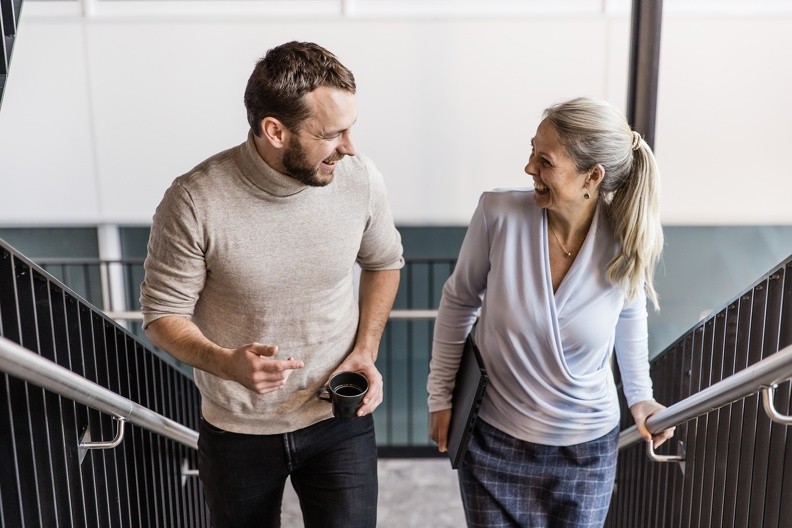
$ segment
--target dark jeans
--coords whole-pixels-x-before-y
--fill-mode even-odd
[[[199,430],[199,472],[214,528],[259,528],[280,527],[281,504],[286,480],[289,476],[300,501],[305,527],[374,528],[376,524],[377,492],[377,457],[373,418],[369,415],[351,420],[329,419],[291,433],[271,435],[247,435],[220,430],[202,419]]]

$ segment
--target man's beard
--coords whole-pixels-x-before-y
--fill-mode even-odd
[[[320,187],[328,185],[333,179],[333,174],[324,179],[320,178],[317,166],[311,166],[306,159],[305,153],[300,142],[296,138],[291,140],[285,149],[282,162],[287,174],[288,175],[306,185],[316,187]]]

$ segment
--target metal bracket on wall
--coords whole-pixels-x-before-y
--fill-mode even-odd
[[[118,422],[118,427],[114,438],[110,441],[103,441],[91,442],[90,431],[87,426],[83,435],[80,439],[78,446],[79,458],[81,464],[88,450],[95,449],[109,449],[117,447],[123,441],[125,420],[123,417],[113,416],[112,418]]]
[[[649,441],[651,442],[646,442],[646,453],[649,459],[655,462],[663,463],[668,462],[685,462],[684,449],[684,444],[680,443],[680,447],[684,453],[681,455],[657,455],[654,450],[653,442]],[[682,468],[684,473],[684,465]]]
[[[792,424],[792,416],[780,414],[775,408],[774,403],[774,392],[778,385],[775,384],[762,387],[762,400],[764,409],[769,418],[774,422],[787,426]]]
[[[182,488],[186,483],[188,477],[194,477],[199,476],[199,470],[190,468],[190,464],[187,458],[184,458],[181,468],[181,480]]]

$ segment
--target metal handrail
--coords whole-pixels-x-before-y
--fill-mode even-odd
[[[191,429],[111,391],[5,338],[0,335],[0,370],[101,412],[117,417],[197,450],[198,433]]]
[[[769,389],[784,381],[792,378],[792,346],[788,346],[776,353],[728,377],[649,417],[646,422],[648,430],[654,434],[683,423],[758,392],[765,392],[765,401],[769,403],[772,393]],[[619,433],[619,449],[625,449],[642,440],[635,425]],[[764,409],[772,416],[770,407],[766,404]]]

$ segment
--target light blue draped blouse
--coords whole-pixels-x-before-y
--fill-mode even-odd
[[[646,297],[643,293],[628,301],[622,289],[608,282],[605,270],[619,249],[598,206],[589,233],[557,291],[553,292],[549,258],[547,213],[535,204],[532,190],[498,190],[482,194],[467,231],[454,272],[445,284],[436,325],[428,386],[430,412],[450,408],[454,380],[464,340],[478,318],[476,337],[490,380],[479,417],[513,437],[534,443],[563,446],[589,441],[605,435],[619,423],[618,401],[610,360],[615,347],[628,406],[652,398],[652,384],[649,376]]]

